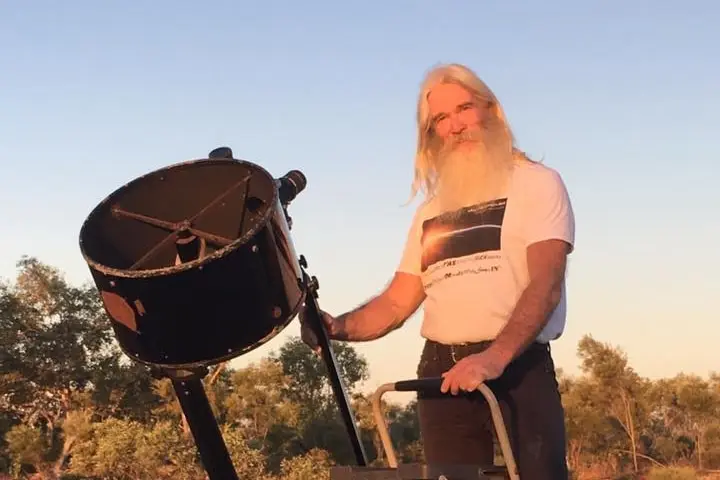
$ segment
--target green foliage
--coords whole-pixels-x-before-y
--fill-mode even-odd
[[[271,355],[271,359],[279,362],[282,366],[282,370],[288,381],[283,390],[283,394],[290,400],[308,412],[318,411],[335,406],[326,367],[320,356],[308,351],[308,347],[297,337],[293,337],[282,345],[278,353]],[[367,380],[369,374],[366,360],[361,358],[352,346],[342,342],[332,342],[340,374],[345,384],[349,395],[355,391],[361,382]]]
[[[694,464],[698,470],[720,467],[720,436],[714,433],[720,431],[720,391],[717,374],[706,380],[695,376],[680,374],[675,377],[652,382],[641,377],[629,366],[623,351],[585,336],[578,345],[578,352],[584,374],[581,378],[570,378],[561,374],[560,381],[568,434],[568,460],[575,473],[586,472],[581,478],[597,478],[616,475],[628,471],[637,472],[674,464]]]
[[[266,477],[265,458],[261,451],[249,445],[249,440],[240,428],[225,426],[222,431],[223,436],[235,468],[239,478],[251,478],[260,479]]]
[[[329,472],[330,468],[333,464],[327,451],[315,448],[305,454],[282,460],[280,477],[284,480],[329,480]]]
[[[43,463],[48,448],[46,436],[43,432],[36,428],[23,424],[12,427],[5,437],[9,447],[8,450],[14,462],[21,464],[39,465]]]
[[[170,381],[154,379],[146,367],[127,360],[119,351],[94,286],[69,286],[59,271],[30,257],[19,261],[17,280],[12,284],[0,284],[0,477],[78,480],[205,479],[205,473]],[[587,336],[577,346],[583,374],[575,379],[558,372],[568,431],[568,460],[575,478],[627,478],[670,479],[699,478],[698,470],[720,469],[720,375],[712,374],[707,379],[687,374],[651,382],[636,373],[621,350]],[[332,392],[323,361],[298,338],[292,338],[263,360],[237,371],[221,364],[203,382],[239,477],[263,480],[328,480],[330,465],[354,463],[354,456]],[[368,365],[350,344],[334,343],[335,353],[370,462],[378,466],[385,462],[368,395],[361,394],[361,385],[368,377]],[[415,401],[403,406],[383,401],[382,407],[399,460],[404,463],[423,461],[422,448]]]
[[[32,258],[22,258],[14,285],[0,283],[0,473],[40,478],[166,479],[199,479],[205,475],[170,381],[154,379],[145,367],[127,360],[119,351],[95,288],[91,285],[77,287],[68,284],[59,271]],[[242,478],[279,479],[324,478],[326,466],[338,461],[352,461],[352,454],[321,359],[310,351],[297,337],[260,362],[239,371],[221,367],[205,380],[206,391],[238,472]],[[350,345],[336,344],[336,355],[351,398],[362,398],[356,390],[368,376],[367,364]],[[362,434],[367,437],[373,429],[368,426]]]

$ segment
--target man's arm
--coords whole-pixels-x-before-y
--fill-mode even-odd
[[[525,350],[536,338],[547,323],[550,315],[560,301],[565,274],[568,254],[571,248],[570,244],[562,240],[551,239],[538,242],[527,247],[527,261],[530,280],[528,286],[523,291],[507,324],[499,334],[488,351],[492,351],[504,360],[505,364],[509,363]]]
[[[359,307],[335,318],[331,334],[331,339],[355,341],[368,341],[380,338],[403,325],[406,320],[417,310],[425,299],[425,293],[421,278],[421,266],[422,246],[421,242],[423,211],[420,207],[414,214],[407,236],[402,256],[395,274],[388,285],[382,293]]]
[[[527,265],[529,278],[529,283],[522,293],[508,322],[493,343],[492,349],[506,365],[524,351],[535,339],[548,322],[550,315],[560,301],[564,282],[568,255],[574,250],[575,228],[574,214],[568,192],[560,175],[552,169],[543,168],[535,170],[524,187],[523,211],[525,218],[523,227],[526,244]]]
[[[397,272],[386,289],[380,294],[361,306],[336,318],[337,330],[331,337],[337,340],[360,341],[368,341],[380,338],[403,325],[406,320],[416,311],[425,299],[425,294],[420,277],[407,273]]]

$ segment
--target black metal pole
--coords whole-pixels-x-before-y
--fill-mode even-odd
[[[315,278],[311,278],[304,272],[307,293],[305,314],[306,320],[318,339],[318,343],[321,348],[321,354],[327,369],[330,381],[342,419],[348,434],[358,466],[367,466],[368,462],[367,457],[355,419],[350,404],[343,381],[340,376],[336,358],[320,313],[320,309],[317,300],[317,294],[318,284]]]
[[[181,369],[164,369],[165,375],[171,379],[173,387],[192,434],[202,462],[210,480],[239,480],[205,391],[202,379],[208,374],[206,366],[191,370]],[[202,252],[202,242],[197,237],[186,232],[181,232],[176,242],[177,253],[180,261],[187,262],[199,258]]]
[[[205,391],[202,380],[207,372],[194,372],[182,370],[175,371],[167,369],[166,375],[170,378],[177,397],[188,424],[201,458],[203,466],[211,480],[239,480]]]

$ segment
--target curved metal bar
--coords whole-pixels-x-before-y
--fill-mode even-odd
[[[371,399],[373,415],[376,425],[377,430],[380,436],[383,447],[388,460],[388,465],[395,469],[398,465],[397,460],[392,442],[389,433],[385,418],[382,411],[381,402],[382,397],[385,393],[396,390],[394,382],[381,385],[373,394]]]
[[[439,390],[443,378],[425,378],[427,379],[410,380],[386,383],[377,388],[371,398],[373,414],[377,429],[390,467],[394,469],[398,467],[397,459],[385,418],[382,411],[381,401],[384,394],[393,391],[418,391]],[[488,403],[501,450],[510,479],[516,480],[520,478],[508,434],[497,398],[489,387],[483,383],[477,389],[483,396]]]
[[[489,387],[485,384],[481,383],[478,388],[481,393],[489,404],[494,426],[497,434],[503,456],[511,479],[519,479],[518,469],[513,454],[511,445],[500,407],[495,396]]]

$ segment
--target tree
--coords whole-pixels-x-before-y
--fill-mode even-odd
[[[281,471],[280,475],[283,480],[329,480],[329,470],[333,463],[327,451],[315,448],[305,454],[284,460],[281,465]]]
[[[202,477],[202,472],[197,459],[196,449],[191,439],[185,438],[176,422],[163,421],[147,424],[133,420],[110,418],[92,424],[90,433],[78,445],[73,453],[70,470],[74,474],[89,477],[117,480],[140,480],[165,479],[194,480]]]
[[[692,439],[698,469],[704,469],[704,456],[706,445],[706,440],[708,433],[720,425],[720,393],[713,388],[712,379],[706,380],[694,375],[680,374],[673,378],[659,380],[653,387],[652,397],[662,414],[665,425],[677,436],[682,435]]]
[[[596,341],[590,336],[586,335],[579,342],[578,349],[582,371],[588,375],[593,388],[603,392],[603,396],[596,399],[595,407],[603,411],[622,428],[626,435],[634,471],[638,472],[638,449],[642,424],[647,417],[647,407],[643,401],[649,385],[647,381],[639,376],[628,364],[627,358],[624,352],[607,344]]]
[[[282,366],[283,372],[290,380],[285,393],[294,401],[312,411],[318,411],[335,404],[327,369],[325,364],[321,357],[313,352],[299,337],[292,337],[281,346],[278,353],[271,354],[271,358],[278,360]],[[346,342],[331,342],[337,361],[339,373],[345,384],[348,396],[352,396],[357,387],[369,377],[367,362]]]
[[[560,387],[566,420],[566,428],[568,439],[568,460],[571,468],[576,471],[582,468],[586,468],[603,456],[616,449],[622,440],[617,431],[608,420],[606,411],[600,406],[606,402],[603,391],[598,389],[596,383],[588,378],[570,378],[560,374],[559,379]]]
[[[13,424],[23,424],[23,436],[11,435],[6,440],[12,449],[17,447],[11,444],[28,438],[27,433],[32,431],[47,443],[46,461],[55,460],[53,471],[56,476],[60,474],[75,442],[74,435],[62,435],[62,425],[71,410],[87,407],[92,404],[100,410],[104,408],[107,414],[120,411],[127,412],[138,404],[130,398],[138,398],[143,385],[147,383],[150,375],[143,376],[141,369],[123,364],[100,299],[93,286],[76,287],[69,285],[58,270],[29,257],[24,257],[18,263],[19,272],[14,286],[0,284],[0,400],[0,410],[10,417]]]
[[[230,390],[223,403],[226,417],[226,422],[241,428],[247,438],[251,438],[257,448],[265,449],[267,436],[278,423],[290,428],[297,428],[299,423],[299,406],[288,399],[285,394],[291,381],[283,372],[282,364],[278,361],[273,359],[264,359],[257,364],[253,364],[243,369],[232,372],[230,383]]]

